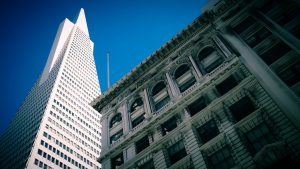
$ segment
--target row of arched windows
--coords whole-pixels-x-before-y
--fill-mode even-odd
[[[198,68],[202,75],[204,75],[211,72],[223,63],[225,59],[222,55],[218,55],[217,51],[212,47],[206,47],[199,52],[196,58],[194,58],[197,64]],[[150,92],[150,102],[152,102],[152,108],[155,112],[159,110],[167,104],[171,100],[165,81],[161,81],[156,83]],[[176,69],[173,76],[178,88],[181,93],[185,91],[196,83],[196,79],[194,74],[191,68],[187,64],[183,64]],[[131,123],[131,127],[134,128],[145,120],[144,104],[141,96],[134,100],[129,108],[129,115]],[[122,122],[122,117],[121,113],[116,113],[111,119],[109,125],[110,129],[116,126]],[[123,133],[117,132],[117,137],[121,137]],[[110,138],[117,139],[115,134]]]

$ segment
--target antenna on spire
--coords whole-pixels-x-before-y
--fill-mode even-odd
[[[109,62],[110,56],[109,52],[107,52],[107,89],[110,88],[110,64],[109,66],[110,62],[109,64],[110,60]]]

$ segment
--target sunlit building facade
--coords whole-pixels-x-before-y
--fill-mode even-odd
[[[99,111],[102,116],[101,120],[102,130],[102,149],[99,161],[104,169],[126,168],[143,169],[183,168],[188,169],[192,168],[199,169],[262,168],[266,169],[283,168],[295,168],[299,167],[300,139],[300,100],[300,41],[300,10],[298,1],[261,0],[251,1],[245,0],[237,1],[221,0],[212,2],[203,8],[203,13],[189,25],[120,80],[105,93],[93,102],[93,107]]]
[[[47,169],[65,168],[63,169],[78,168],[84,169],[91,168],[101,168],[100,162],[95,161],[100,154],[101,147],[100,142],[101,137],[100,130],[100,114],[89,105],[91,101],[101,94],[99,83],[94,60],[93,51],[94,45],[89,36],[84,10],[82,8],[75,24],[66,19],[61,23],[57,33],[45,67],[42,74],[36,82],[18,110],[14,118],[0,139],[0,169],[42,168]]]

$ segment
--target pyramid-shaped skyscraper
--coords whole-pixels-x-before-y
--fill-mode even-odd
[[[84,10],[81,8],[76,24],[66,19],[61,23],[58,30],[45,67],[41,75],[32,88],[17,112],[14,118],[0,139],[0,169],[28,168],[100,168],[100,164],[96,160],[100,153],[100,138],[101,138],[99,121],[101,116],[88,104],[95,98],[101,94],[93,53],[94,45],[89,36]]]

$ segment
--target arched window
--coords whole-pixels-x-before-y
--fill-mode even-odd
[[[122,119],[121,113],[117,113],[114,117],[113,116],[110,122],[110,128],[111,128],[117,125],[117,123],[118,125],[120,121],[121,123]]]
[[[183,65],[176,69],[176,70],[174,74],[177,84],[179,88],[180,92],[183,92],[194,84],[195,84],[196,80],[189,67],[187,66],[189,65]]]
[[[169,102],[170,98],[168,93],[167,91],[166,84],[165,86],[164,82],[160,82],[155,85],[155,86],[152,90],[152,97],[154,104],[155,111],[159,110],[160,109]]]
[[[145,113],[142,105],[143,105],[142,97],[141,99],[140,97],[136,99],[132,104],[130,108],[130,114],[131,118],[132,128],[134,128],[144,121],[145,117]]]
[[[198,56],[197,56],[200,62],[200,66],[199,68],[203,74],[210,73],[212,71],[224,62],[224,58],[222,56],[218,55],[216,50],[212,47],[207,47],[203,49],[199,52]]]
[[[143,105],[143,102],[141,98],[137,98],[132,104],[130,108],[130,113],[132,113],[138,109]]]

